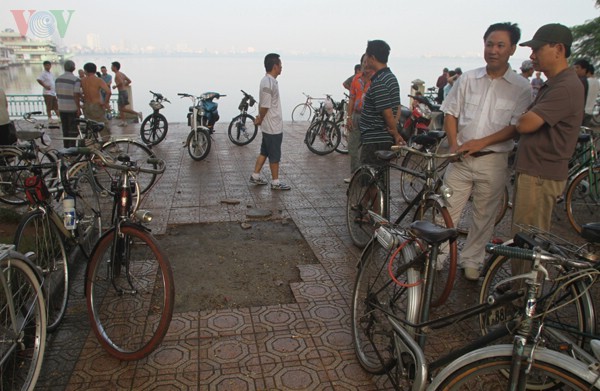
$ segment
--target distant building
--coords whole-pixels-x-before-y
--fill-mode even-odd
[[[56,63],[63,63],[67,56],[57,52],[56,46],[52,41],[46,40],[33,40],[21,35],[17,32],[8,29],[0,33],[0,66],[5,63],[7,64],[3,66],[14,65],[41,64],[47,60]]]

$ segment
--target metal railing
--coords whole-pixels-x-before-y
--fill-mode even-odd
[[[34,95],[12,94],[7,96],[8,108],[10,118],[15,119],[21,118],[25,113],[39,111],[43,113],[39,118],[46,118],[46,108],[43,95]],[[113,117],[117,111],[117,97],[113,98],[111,96],[110,103]]]

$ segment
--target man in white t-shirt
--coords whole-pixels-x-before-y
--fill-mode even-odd
[[[257,185],[266,185],[267,181],[260,176],[261,170],[268,157],[272,177],[271,190],[290,190],[290,186],[279,180],[279,164],[281,156],[281,149],[283,134],[283,125],[282,110],[278,85],[276,78],[281,74],[282,69],[282,65],[279,54],[271,53],[266,55],[264,63],[266,74],[261,81],[260,85],[259,100],[259,114],[255,120],[255,124],[261,127],[262,139],[260,153],[256,161],[254,171],[250,178],[250,183]]]
[[[52,65],[50,61],[44,61],[43,63],[44,71],[38,76],[37,80],[39,84],[43,87],[43,95],[46,107],[47,115],[49,121],[52,121],[52,111],[54,111],[57,117],[59,117],[58,104],[55,88],[55,80],[54,76],[50,71]]]

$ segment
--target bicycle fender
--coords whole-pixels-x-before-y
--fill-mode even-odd
[[[441,195],[436,193],[431,193],[433,194],[429,194],[426,198],[427,200],[431,200],[441,205],[442,206],[447,208],[450,207],[450,203],[448,202],[446,198]]]

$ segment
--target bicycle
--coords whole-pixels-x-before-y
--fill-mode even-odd
[[[23,216],[15,232],[14,242],[16,250],[24,254],[28,254],[33,263],[38,267],[44,279],[43,289],[47,305],[48,331],[52,332],[57,329],[65,314],[68,301],[70,284],[67,246],[71,248],[77,245],[82,251],[85,257],[89,258],[93,248],[102,231],[102,224],[99,198],[95,180],[86,172],[82,172],[74,179],[67,178],[67,169],[65,158],[70,150],[65,150],[66,154],[59,153],[57,163],[61,188],[48,189],[39,174],[43,166],[35,165],[30,168],[33,173],[31,186],[26,187],[25,192],[30,203],[30,211]],[[72,222],[62,215],[53,204],[51,194],[57,194],[57,200],[61,195],[63,189],[67,193],[64,197],[74,197],[75,210]]]
[[[46,343],[46,310],[40,283],[40,277],[37,273],[36,269],[26,257],[13,251],[13,246],[0,243],[0,389],[7,390],[31,391],[35,388],[42,366]]]
[[[512,384],[520,375],[522,383],[540,389],[549,389],[558,385],[593,384],[599,380],[597,366],[593,375],[588,364],[598,361],[577,346],[572,346],[579,360],[586,360],[585,364],[563,353],[555,352],[541,345],[542,327],[547,325],[546,318],[564,308],[553,301],[562,288],[582,285],[587,293],[590,285],[584,281],[593,282],[599,273],[588,262],[549,255],[538,250],[534,252],[502,246],[488,246],[488,251],[500,254],[510,249],[512,256],[534,261],[532,271],[505,281],[510,288],[515,286],[509,282],[525,278],[526,289],[506,289],[489,296],[483,303],[431,321],[429,312],[435,283],[435,268],[440,246],[458,235],[456,229],[439,227],[424,221],[415,221],[407,231],[387,224],[381,225],[361,257],[353,297],[352,322],[355,350],[361,366],[370,373],[387,374],[395,389],[423,390],[431,379],[430,389],[481,389],[482,385],[496,389],[505,389],[509,378]],[[494,310],[523,297],[523,316],[493,330],[474,341],[431,362],[426,361],[424,351],[427,335],[432,331],[474,316],[487,317]],[[548,276],[547,269],[540,264],[542,260],[570,269],[583,270],[567,276],[553,291],[542,291],[537,282],[541,276]],[[513,345],[483,346],[513,334],[516,357],[513,361]],[[542,317],[539,328],[534,329],[536,301]],[[552,327],[553,335],[562,342],[570,340],[556,328]],[[526,378],[519,369],[525,366],[531,370]],[[526,344],[527,336],[536,341],[533,346]],[[432,379],[432,373],[447,366]],[[570,296],[571,301],[578,301],[580,296]],[[566,370],[557,374],[557,366]],[[544,292],[538,299],[537,292]]]
[[[228,136],[231,142],[239,146],[243,146],[248,144],[253,141],[257,134],[258,130],[258,126],[254,124],[255,117],[247,113],[250,106],[253,107],[256,102],[252,96],[241,90],[242,94],[244,95],[239,105],[240,114],[234,117],[230,123],[228,129]]]
[[[317,112],[318,109],[313,106],[312,101],[315,100],[323,100],[323,98],[316,98],[309,95],[303,92],[302,94],[306,97],[306,101],[295,106],[292,112],[292,122],[306,122],[310,121],[313,117],[313,113]]]
[[[338,145],[335,149],[336,152],[343,154],[348,154],[348,132],[346,126],[346,118],[345,118],[347,111],[348,100],[349,96],[345,94],[345,98],[338,102],[332,101],[334,107],[334,111],[332,120],[340,130],[340,141]]]
[[[149,92],[154,95],[149,104],[153,111],[153,113],[147,116],[143,121],[140,127],[140,135],[143,142],[147,145],[153,146],[158,144],[165,139],[168,131],[168,122],[165,116],[158,112],[164,107],[163,102],[171,103],[170,101],[161,94],[150,91]]]
[[[423,179],[424,185],[418,193],[399,215],[393,224],[397,225],[410,213],[414,210],[413,220],[426,220],[438,223],[447,227],[454,227],[453,223],[447,208],[447,198],[451,196],[451,190],[443,184],[436,166],[438,159],[449,159],[458,157],[461,153],[441,154],[420,150],[409,146],[395,146],[393,151],[377,151],[376,155],[384,164],[379,167],[364,165],[356,170],[351,179],[347,192],[347,225],[353,243],[359,247],[365,247],[371,240],[378,225],[383,221],[390,221],[391,190],[390,183],[390,175],[391,169],[401,172],[406,172]],[[445,272],[437,273],[438,282],[435,294],[434,305],[441,305],[446,301],[452,289],[456,273],[457,257],[457,240],[451,240],[448,247],[448,261],[440,260],[436,268]],[[404,166],[391,162],[400,156],[401,152],[411,153],[424,157],[428,167],[423,171],[416,171]]]
[[[6,167],[15,166],[23,166],[38,163],[51,163],[56,162],[56,157],[52,150],[48,150],[49,144],[49,139],[45,132],[45,125],[31,116],[41,114],[41,112],[28,112],[23,115],[24,121],[34,125],[34,130],[17,130],[18,139],[22,141],[16,145],[4,146],[0,146],[0,166]],[[0,201],[12,205],[25,205],[27,201],[24,196],[24,180],[31,174],[23,171],[10,171],[3,174],[0,178]],[[50,166],[51,168],[45,170],[42,175],[50,186],[54,186],[58,174],[54,170],[55,166]],[[19,123],[16,124],[21,127]]]
[[[580,135],[576,149],[573,156],[570,161],[569,176],[568,184],[566,189],[565,204],[567,217],[571,225],[576,231],[580,233],[584,224],[598,220],[598,212],[600,209],[600,162],[597,158],[597,154],[593,132],[590,128],[581,127],[586,133]]]
[[[161,343],[168,329],[173,314],[174,298],[174,285],[172,271],[168,258],[149,231],[143,224],[151,221],[152,215],[147,211],[139,209],[139,197],[133,197],[140,194],[139,187],[135,179],[138,172],[151,171],[146,168],[139,167],[125,155],[119,157],[120,164],[112,163],[99,154],[104,164],[122,173],[113,183],[113,226],[100,237],[91,255],[87,269],[85,287],[89,319],[93,330],[101,345],[109,354],[121,360],[137,360],[147,356]],[[164,161],[157,159],[158,168],[152,171],[158,173],[164,172]]]
[[[418,149],[436,153],[440,151],[440,144],[446,136],[444,131],[431,130],[426,133],[412,136],[408,143]],[[407,202],[411,202],[422,188],[424,181],[421,177],[412,175],[408,172],[402,172],[400,175],[400,191],[403,199]],[[458,232],[464,235],[468,234],[471,225],[472,213],[472,198],[471,196],[464,207],[459,221],[454,222]],[[413,153],[407,153],[403,159],[401,165],[417,172],[427,170],[427,163],[421,156]],[[499,202],[494,224],[497,225],[501,222],[510,206],[509,195],[509,189],[508,184],[504,189]],[[440,177],[443,177],[445,170],[449,164],[449,160],[437,161],[436,168]]]
[[[305,136],[304,141],[310,151],[318,155],[326,155],[338,149],[341,139],[341,132],[335,121],[335,104],[329,95],[327,95],[325,101],[321,103],[319,108],[315,113],[307,130]]]

